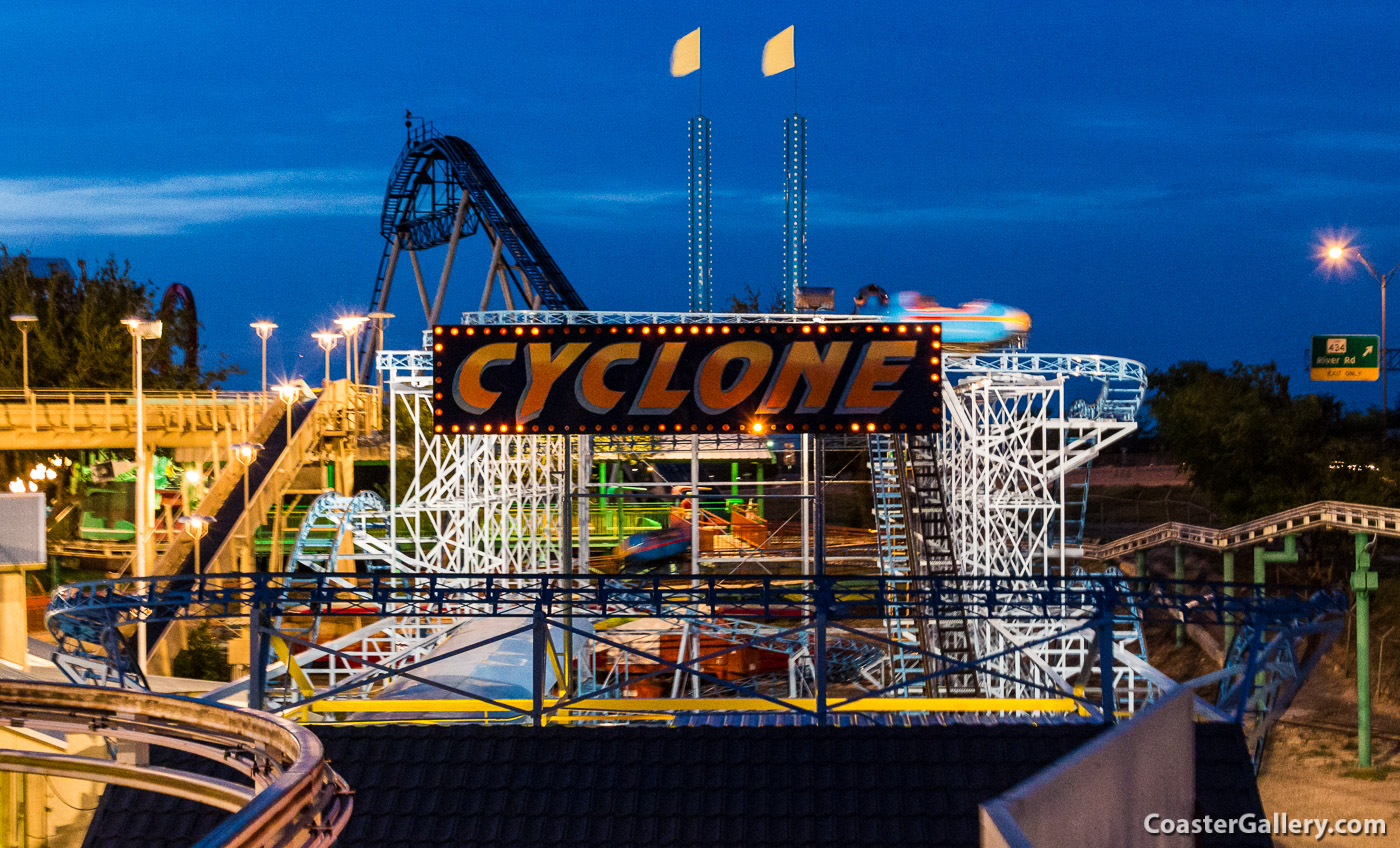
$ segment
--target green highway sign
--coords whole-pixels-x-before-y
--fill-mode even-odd
[[[1379,378],[1380,352],[1378,335],[1332,335],[1328,336],[1313,336],[1310,360],[1310,377],[1316,381],[1375,381]]]

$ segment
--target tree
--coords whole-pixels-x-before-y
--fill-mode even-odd
[[[227,659],[227,647],[215,641],[209,622],[204,622],[190,632],[185,648],[178,651],[172,660],[172,674],[176,677],[217,681],[228,681],[231,669]]]
[[[1380,505],[1400,504],[1400,466],[1379,447],[1368,415],[1343,415],[1340,403],[1329,395],[1290,396],[1288,380],[1274,365],[1247,365],[1237,362],[1228,370],[1211,369],[1203,362],[1190,361],[1150,374],[1151,397],[1148,402],[1162,447],[1187,468],[1193,484],[1213,500],[1225,520],[1233,524],[1318,500],[1333,499]]]
[[[780,300],[775,297],[767,310],[763,309],[760,302],[762,292],[761,287],[757,290],[745,282],[743,297],[731,294],[727,312],[738,314],[749,314],[778,313],[782,311]]]
[[[33,313],[39,319],[29,335],[29,384],[36,388],[127,388],[131,386],[131,339],[120,318],[134,315],[148,315],[174,322],[185,320],[181,314],[155,314],[151,282],[141,283],[131,278],[129,261],[118,264],[113,256],[91,269],[80,259],[78,277],[56,270],[41,278],[31,273],[28,254],[11,255],[0,244],[0,308],[6,316],[21,312]],[[190,369],[175,361],[170,338],[146,345],[146,387],[152,390],[210,388],[242,370],[223,364],[211,370]],[[21,333],[12,321],[0,322],[0,386],[22,385]]]

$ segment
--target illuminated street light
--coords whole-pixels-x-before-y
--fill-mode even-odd
[[[261,387],[264,392],[268,390],[267,375],[267,341],[278,325],[272,321],[261,320],[249,324],[261,340]]]
[[[182,475],[184,504],[187,513],[192,508],[194,501],[193,493],[203,485],[205,480],[204,473],[198,468],[192,467],[185,470]]]
[[[246,516],[249,506],[249,485],[250,467],[257,458],[258,454],[264,447],[262,443],[244,442],[232,445],[232,452],[235,459],[244,466],[243,483],[243,507],[245,515],[244,526],[249,528],[247,534],[247,566],[249,570],[254,570],[254,554],[251,522]]]
[[[347,379],[354,383],[358,383],[358,375],[351,364],[358,347],[358,337],[363,327],[370,320],[367,316],[348,315],[335,319],[334,323],[338,325],[347,342],[346,357]]]
[[[290,449],[293,434],[292,415],[292,406],[300,394],[300,388],[292,383],[285,382],[273,387],[279,397],[286,406],[286,416],[287,448]]]
[[[1323,254],[1328,262],[1337,267],[1344,265],[1350,258],[1355,258],[1380,285],[1381,301],[1380,372],[1382,399],[1382,441],[1388,428],[1388,399],[1387,378],[1388,364],[1386,292],[1389,279],[1400,269],[1400,262],[1385,273],[1379,273],[1359,249],[1345,242],[1334,242],[1325,245]]]
[[[312,338],[316,340],[318,345],[323,351],[325,355],[325,382],[329,383],[330,379],[330,354],[337,345],[341,337],[340,334],[324,330],[312,334]]]
[[[233,456],[245,469],[243,480],[244,508],[246,512],[249,501],[249,475],[248,471],[262,449],[264,445],[260,443],[245,442],[232,445]]]
[[[27,313],[11,314],[9,320],[15,322],[22,334],[23,387],[25,397],[28,401],[31,396],[29,385],[28,347],[27,338],[32,325],[38,322],[38,317]]]
[[[162,321],[152,321],[137,317],[127,317],[120,322],[127,327],[133,341],[133,385],[136,408],[136,516],[135,563],[134,574],[139,578],[148,576],[150,506],[153,492],[153,482],[150,477],[145,447],[142,341],[161,337],[163,328]],[[146,623],[144,619],[138,623],[137,633],[138,665],[144,675],[146,669],[147,639]]]
[[[200,514],[192,514],[177,518],[176,523],[193,541],[193,547],[195,563],[195,574],[199,575],[201,571],[201,559],[200,542],[207,533],[211,524],[216,520],[212,517]]]

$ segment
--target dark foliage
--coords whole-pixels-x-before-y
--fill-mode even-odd
[[[1237,362],[1227,370],[1212,369],[1202,362],[1183,362],[1150,375],[1152,394],[1148,402],[1162,447],[1189,471],[1193,484],[1217,504],[1224,520],[1231,523],[1255,518],[1314,501],[1329,499],[1388,506],[1400,505],[1400,465],[1391,453],[1381,448],[1378,423],[1366,414],[1343,415],[1340,403],[1328,395],[1291,396],[1287,377],[1280,374],[1275,365],[1247,365]]]
[[[206,370],[186,368],[178,340],[185,337],[185,328],[177,325],[188,319],[183,313],[157,311],[151,285],[131,278],[129,262],[119,263],[112,257],[93,267],[80,260],[78,278],[60,271],[39,278],[30,273],[28,254],[11,255],[0,245],[0,311],[5,316],[28,312],[39,318],[29,335],[29,375],[32,388],[129,388],[132,384],[132,340],[120,319],[130,316],[148,316],[168,321],[163,339],[147,342],[143,354],[146,366],[145,387],[151,390],[212,388],[240,370],[225,364]],[[0,320],[0,386],[22,386],[21,333],[13,321]]]
[[[177,677],[217,681],[227,681],[231,672],[224,647],[215,641],[208,623],[203,623],[190,633],[185,648],[179,651],[172,660],[172,674]]]

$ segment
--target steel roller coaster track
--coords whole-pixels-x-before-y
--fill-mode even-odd
[[[1086,694],[1091,676],[1111,680],[1117,664],[1135,661],[1115,649],[1113,628],[1147,615],[1206,624],[1238,623],[1250,635],[1234,645],[1234,662],[1208,679],[1181,685],[1219,687],[1216,703],[1199,702],[1212,716],[1243,721],[1248,714],[1263,728],[1285,708],[1302,677],[1295,667],[1315,660],[1340,630],[1348,602],[1340,592],[1309,593],[1295,589],[1212,583],[1133,579],[1112,576],[1036,577],[909,576],[697,577],[511,574],[380,574],[360,575],[310,574],[196,575],[71,584],[55,594],[47,616],[54,632],[91,634],[100,643],[112,639],[111,632],[144,621],[230,618],[245,610],[253,647],[251,704],[261,704],[271,639],[301,644],[303,639],[274,627],[274,620],[294,615],[455,618],[489,615],[523,619],[520,632],[544,633],[534,651],[536,663],[545,663],[549,629],[606,642],[619,650],[632,650],[574,624],[620,616],[683,618],[711,621],[734,618],[791,622],[747,640],[757,646],[782,635],[812,632],[818,652],[832,634],[886,642],[854,626],[857,621],[884,617],[896,610],[901,618],[936,621],[1038,622],[1054,626],[1047,640],[1082,631],[1095,641],[1078,680],[1051,685],[1022,681],[1042,695],[1073,699],[1084,714],[1111,721],[1119,713],[1113,686],[1097,686],[1097,698]],[[826,659],[818,654],[817,706],[793,709],[824,721],[828,709],[861,709],[860,701],[890,696],[914,679],[847,698],[826,697]],[[921,649],[933,661],[920,680],[969,671],[1001,677],[993,657],[956,658]],[[699,663],[709,656],[675,664],[648,653],[645,659],[707,678]],[[544,692],[537,686],[534,708],[518,707],[521,716],[545,717]],[[766,698],[740,683],[717,681],[746,698]],[[297,708],[338,693],[340,686],[283,708]],[[590,710],[608,693],[593,691]],[[383,669],[385,679],[410,669]],[[453,693],[494,704],[467,691]],[[1012,651],[1034,648],[1032,641]]]
[[[430,122],[411,129],[390,177],[381,214],[381,230],[385,243],[369,305],[370,312],[382,312],[387,308],[395,271],[402,253],[408,251],[428,327],[438,322],[459,238],[483,231],[492,243],[493,257],[480,309],[487,309],[493,285],[498,283],[508,309],[579,310],[587,308],[558,265],[477,152],[463,139],[438,133]],[[448,252],[435,294],[429,299],[416,252],[447,244]],[[361,357],[364,370],[371,368],[375,350],[373,337]]]
[[[172,748],[192,753],[239,771],[248,782],[238,783],[147,764],[138,756],[113,760],[78,755],[0,749],[0,770],[94,781],[171,795],[225,810],[233,814],[197,843],[195,848],[253,848],[257,846],[302,846],[312,848],[332,845],[348,820],[352,809],[351,791],[325,760],[320,740],[310,731],[280,717],[189,699],[135,691],[0,680],[0,722],[36,730],[97,735],[121,743]]]

